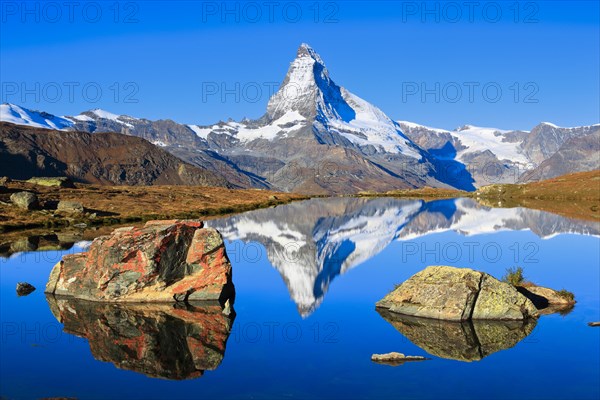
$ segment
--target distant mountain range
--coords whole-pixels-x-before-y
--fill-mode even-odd
[[[510,183],[527,182],[550,178],[569,173],[589,171],[600,168],[600,159],[597,155],[600,150],[600,124],[570,128],[559,127],[550,123],[544,122],[536,126],[530,131],[510,131],[491,128],[483,128],[467,125],[450,131],[428,127],[400,120],[400,125],[405,133],[417,144],[441,160],[449,159],[465,167],[462,173],[471,177],[476,187],[497,183]],[[557,158],[561,159],[564,163],[558,162]]]
[[[476,187],[492,183],[512,183],[556,176],[561,174],[600,168],[600,159],[596,157],[600,135],[600,124],[571,128],[561,128],[549,123],[541,123],[529,131],[513,131],[465,126],[452,131],[432,128],[409,122],[393,120],[378,108],[334,83],[320,56],[306,44],[301,44],[279,89],[269,101],[266,113],[258,120],[223,121],[207,126],[180,124],[170,120],[154,121],[115,114],[99,109],[84,112],[78,115],[61,117],[8,104],[1,104],[0,120],[14,124],[65,131],[100,132],[113,132],[140,137],[184,160],[225,180],[233,187],[271,188],[276,190],[316,193],[350,193],[365,190],[381,191],[428,186],[472,190]]]

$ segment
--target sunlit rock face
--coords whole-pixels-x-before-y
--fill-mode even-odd
[[[93,302],[47,295],[47,300],[51,310],[58,321],[64,325],[64,331],[88,340],[93,357],[98,360],[113,363],[117,368],[134,371],[152,377],[177,380],[197,378],[203,375],[204,371],[217,369],[224,357],[226,345],[234,320],[233,309],[224,308],[217,303],[205,303],[169,305],[165,304],[121,304]]]
[[[95,238],[87,252],[65,256],[52,270],[46,289],[46,293],[69,296],[89,300],[115,302],[166,302],[204,300],[218,300],[223,303],[234,295],[231,270],[221,235],[215,229],[203,228],[201,221],[149,221],[141,228],[131,227],[118,228],[109,235]]]
[[[425,318],[405,316],[382,309],[377,309],[381,316],[410,341],[430,354],[437,357],[467,362],[480,360],[494,353],[511,348],[524,339],[532,332],[537,323],[536,319],[529,319],[521,321],[445,321]]]
[[[453,199],[430,201],[383,198],[370,199],[362,198],[333,198],[329,199],[316,199],[265,209],[253,211],[230,217],[206,222],[208,226],[216,228],[229,241],[241,240],[246,243],[257,243],[265,247],[268,261],[281,275],[289,290],[291,299],[295,302],[301,315],[308,316],[319,307],[333,279],[362,264],[382,251],[393,242],[415,240],[430,234],[451,231],[462,235],[471,236],[509,230],[530,230],[535,234],[544,238],[563,233],[576,233],[590,235],[600,235],[600,223],[573,220],[545,212],[520,208],[494,208],[483,206],[471,199]]]

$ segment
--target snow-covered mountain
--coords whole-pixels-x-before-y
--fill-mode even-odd
[[[361,148],[370,147],[376,152],[389,153],[400,153],[421,160],[421,150],[413,144],[401,131],[398,124],[373,105],[337,85],[330,77],[322,58],[308,44],[302,44],[298,50],[296,59],[292,62],[281,86],[268,102],[266,117],[269,121],[278,121],[282,119],[291,123],[311,122],[319,135],[336,134],[346,139]]]
[[[282,85],[269,101],[266,113],[258,120],[223,121],[207,126],[177,123],[173,121],[153,121],[115,114],[101,110],[91,110],[72,117],[59,117],[63,124],[45,125],[50,128],[91,132],[109,131],[142,137],[187,161],[206,168],[218,168],[218,172],[239,186],[269,188],[290,191],[318,193],[345,193],[363,190],[386,190],[427,186],[448,187],[446,183],[436,179],[435,160],[403,134],[398,124],[373,105],[337,85],[331,78],[322,58],[307,45],[302,44],[291,64]]]
[[[190,126],[199,137],[207,141],[209,148],[213,149],[243,170],[262,177],[273,187],[278,189],[310,192],[341,193],[368,189],[379,190],[429,186],[447,186],[435,178],[435,167],[427,153],[410,141],[401,131],[399,125],[376,107],[336,84],[332,79],[321,57],[309,45],[303,44],[298,50],[279,89],[268,102],[266,113],[260,119],[252,120],[220,122],[210,126]]]
[[[335,83],[322,58],[309,45],[301,44],[278,91],[269,100],[265,114],[256,120],[222,121],[209,125],[182,124],[171,120],[148,120],[97,109],[83,112],[78,115],[61,117],[8,104],[2,104],[0,120],[18,124],[51,129],[84,131],[90,133],[108,131],[141,137],[186,161],[224,176],[236,187],[272,188],[278,190],[317,193],[346,193],[368,190],[382,191],[427,186],[473,190],[478,186],[501,182],[514,183],[555,154],[568,140],[600,132],[600,125],[571,128],[561,128],[545,122],[528,131],[513,131],[467,125],[452,131],[433,128],[405,121],[394,121],[377,107]],[[596,166],[594,159],[586,156],[586,161],[568,160],[566,171],[573,172]],[[578,154],[578,146],[591,141],[582,140],[573,142],[562,154]],[[550,168],[550,172],[538,175],[547,177],[566,168]]]
[[[600,223],[576,221],[541,211],[522,208],[492,208],[483,206],[470,199],[454,199],[426,202],[419,200],[344,198],[329,198],[304,201],[274,208],[253,211],[223,219],[207,221],[208,225],[217,228],[226,239],[260,243],[264,246],[270,263],[281,275],[300,314],[306,316],[313,312],[321,303],[325,294],[334,278],[363,263],[378,254],[394,241],[414,240],[430,234],[451,231],[468,236],[473,236],[507,230],[529,230],[543,238],[550,238],[562,233],[572,233],[600,236]]]

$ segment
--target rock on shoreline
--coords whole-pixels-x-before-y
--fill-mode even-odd
[[[24,210],[33,210],[39,208],[39,203],[37,195],[34,193],[26,191],[21,192],[13,193],[10,197],[11,202],[16,206]]]
[[[377,308],[383,308],[398,314],[452,321],[481,320],[520,320],[539,316],[538,311],[531,301],[519,292],[511,285],[500,281],[488,274],[467,268],[457,268],[445,266],[430,266],[412,276],[377,303]]]
[[[566,297],[558,291],[545,287],[534,285],[529,285],[527,286],[518,286],[517,289],[520,293],[529,298],[538,309],[544,309],[550,306],[573,306],[576,302],[574,298]]]
[[[52,270],[45,292],[51,294],[69,296],[86,300],[110,302],[176,302],[198,300],[218,300],[223,304],[234,296],[231,267],[221,235],[215,229],[202,227],[202,221],[149,221],[141,228],[129,227],[116,229],[111,235],[96,238],[85,253],[66,255]]]

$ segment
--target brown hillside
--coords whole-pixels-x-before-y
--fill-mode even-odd
[[[67,176],[77,182],[107,185],[175,185],[231,186],[223,177],[213,172],[188,164],[162,149],[141,138],[115,133],[89,133],[73,131],[59,131],[20,126],[0,121],[0,176],[7,176],[13,179],[26,179],[36,176]]]

